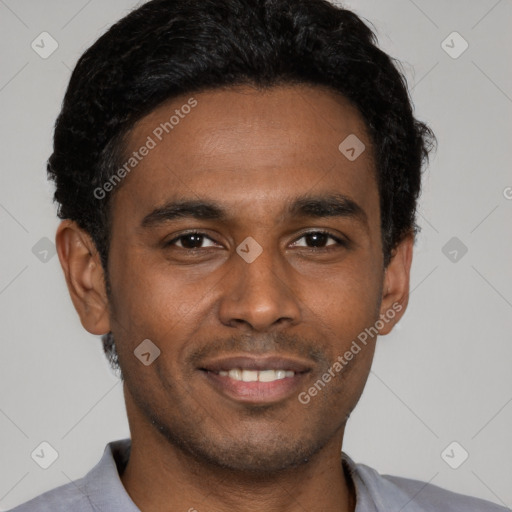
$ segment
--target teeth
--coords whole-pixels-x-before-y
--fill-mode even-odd
[[[230,378],[231,378],[235,380],[242,380],[242,373],[240,369],[233,369],[228,372]]]
[[[262,382],[271,382],[275,380],[276,380],[276,372],[273,370],[265,370],[259,372],[259,381]]]
[[[222,370],[218,372],[219,376],[228,377],[234,380],[246,382],[271,382],[289,377],[293,377],[296,373],[294,371],[286,370],[271,370],[273,369],[259,371],[255,370],[243,370],[238,368],[236,369],[232,369],[228,371]]]
[[[242,370],[242,381],[247,382],[253,382],[258,381],[258,371],[246,370]]]

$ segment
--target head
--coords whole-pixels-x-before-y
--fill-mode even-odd
[[[124,379],[129,415],[193,457],[228,467],[251,471],[281,469],[309,458],[342,430],[363,389],[370,368],[376,337],[374,333],[338,372],[332,366],[369,327],[386,335],[405,311],[422,167],[434,138],[427,126],[414,118],[405,80],[390,57],[377,48],[374,34],[355,14],[322,0],[153,0],[143,5],[113,26],[80,58],[71,78],[55,129],[54,150],[48,162],[49,177],[55,181],[61,225],[57,234],[58,252],[75,306],[87,331],[103,336],[105,352]],[[332,377],[313,400],[301,400],[289,396],[263,403],[249,397],[239,401],[217,383],[226,356],[283,356],[296,366],[302,392],[329,373]],[[134,353],[149,353],[144,364]]]

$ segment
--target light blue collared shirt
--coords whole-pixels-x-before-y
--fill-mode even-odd
[[[352,477],[356,491],[356,512],[506,512],[511,510],[483,500],[456,494],[424,482],[385,475],[381,475],[366,465],[354,463],[344,452],[342,461]],[[11,512],[141,512],[133,502],[123,486],[119,474],[124,468],[128,460],[131,443],[129,438],[108,443],[100,462],[82,478],[49,491],[11,510]]]

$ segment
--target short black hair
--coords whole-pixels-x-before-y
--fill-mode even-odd
[[[47,163],[48,176],[57,184],[54,199],[59,204],[58,213],[59,218],[73,220],[92,237],[99,254],[108,284],[108,254],[111,230],[110,204],[112,196],[121,185],[104,197],[98,198],[94,192],[112,177],[121,164],[126,136],[137,121],[171,98],[204,90],[240,85],[251,85],[262,89],[279,85],[298,84],[325,86],[347,98],[358,110],[364,120],[372,143],[380,201],[384,266],[388,265],[394,248],[409,233],[417,234],[416,208],[421,186],[421,170],[436,139],[427,125],[415,119],[405,78],[399,68],[399,63],[378,48],[375,33],[354,13],[324,0],[152,0],[135,9],[115,24],[82,55],[73,71],[55,127],[53,152]],[[114,366],[118,365],[112,335],[103,337],[105,351]]]

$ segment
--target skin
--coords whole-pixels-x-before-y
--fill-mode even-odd
[[[370,371],[376,336],[307,404],[300,403],[295,393],[269,405],[235,400],[216,390],[196,365],[209,358],[235,354],[292,356],[308,363],[310,371],[302,377],[300,391],[307,391],[349,348],[354,338],[399,303],[401,310],[378,331],[382,336],[390,332],[407,308],[413,237],[407,235],[395,249],[387,269],[383,265],[379,202],[371,144],[360,114],[341,96],[320,86],[279,86],[263,91],[246,86],[194,93],[197,105],[126,177],[112,199],[112,236],[109,257],[110,298],[106,295],[104,273],[92,239],[72,221],[62,221],[56,236],[58,252],[74,305],[86,330],[97,335],[113,331],[124,377],[124,391],[132,441],[131,459],[120,479],[140,510],[180,510],[301,511],[305,510],[354,511],[355,499],[353,487],[340,462],[345,423],[360,397]],[[172,199],[214,200],[228,211],[226,219],[179,218],[141,227],[143,217]],[[303,194],[318,196],[342,194],[358,204],[366,217],[287,215],[287,205]],[[172,99],[135,124],[127,141],[128,153],[140,147],[157,126],[188,101],[191,95]],[[152,340],[162,352],[153,363],[145,367],[132,353],[144,338]],[[337,148],[349,134],[356,134],[367,148],[355,161],[349,161]],[[235,250],[250,235],[264,250],[252,263],[247,263]],[[191,228],[207,235],[189,252],[184,247],[194,247],[190,237],[165,245]],[[303,236],[323,230],[349,242],[342,246],[330,237]]]

